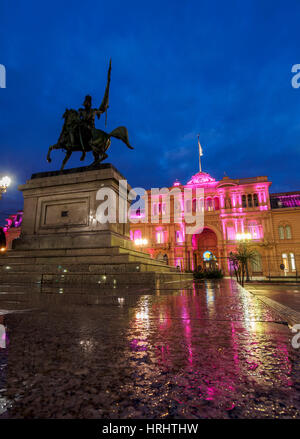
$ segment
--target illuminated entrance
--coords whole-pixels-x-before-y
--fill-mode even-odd
[[[204,228],[202,233],[193,235],[192,239],[193,253],[193,263],[194,269],[200,268],[203,269],[214,269],[218,267],[217,258],[218,252],[217,241],[217,237],[214,231],[208,228]]]
[[[218,264],[217,263],[217,259],[215,255],[210,251],[205,251],[203,254],[203,265],[205,269],[216,269]]]

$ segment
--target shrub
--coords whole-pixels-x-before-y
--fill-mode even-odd
[[[193,272],[194,278],[195,279],[219,279],[223,278],[223,275],[222,270],[218,269],[213,269],[209,270],[202,270],[200,271],[196,270]]]

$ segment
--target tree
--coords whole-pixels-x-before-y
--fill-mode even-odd
[[[249,243],[245,242],[241,242],[238,247],[236,252],[231,252],[229,258],[233,266],[235,273],[237,281],[244,287],[245,277],[247,273],[248,267],[248,263],[254,260],[256,255],[255,251],[250,248]]]

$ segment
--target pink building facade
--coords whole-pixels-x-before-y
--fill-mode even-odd
[[[185,202],[181,199],[171,203],[170,220],[169,224],[163,223],[164,205],[164,196],[151,196],[151,192],[147,191],[148,214],[159,212],[160,218],[158,224],[153,224],[150,220],[143,222],[143,209],[139,212],[141,219],[140,223],[131,224],[131,239],[136,242],[139,249],[150,253],[153,258],[164,260],[169,264],[177,266],[182,270],[193,270],[200,266],[204,268],[212,267],[219,268],[228,276],[232,270],[229,258],[230,252],[235,251],[239,242],[246,239],[255,252],[256,256],[250,267],[251,275],[259,277],[297,275],[297,268],[300,252],[300,233],[299,226],[300,200],[297,202],[297,194],[289,193],[285,195],[285,206],[279,205],[274,206],[274,200],[278,194],[270,195],[269,191],[271,183],[266,176],[260,176],[252,178],[233,179],[226,176],[218,181],[205,172],[200,172],[195,175],[184,185],[177,181],[169,190],[176,187],[183,193],[185,188],[190,188],[193,192],[192,200]],[[174,221],[175,213],[178,209],[182,211],[203,211],[204,221],[203,229],[196,230],[193,234],[186,234],[187,225],[183,217],[181,225]],[[277,243],[282,244],[280,236],[279,226],[275,225],[279,212],[289,225],[290,235],[286,253],[282,253]],[[287,270],[280,269],[284,254],[288,254],[290,259]],[[197,198],[197,188],[202,190],[201,196]],[[294,200],[293,205],[289,207],[290,200]]]

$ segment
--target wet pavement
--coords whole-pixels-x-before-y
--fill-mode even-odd
[[[268,297],[277,302],[294,310],[295,311],[300,312],[300,284],[289,285],[287,284],[270,284],[250,283],[245,285],[246,289],[254,294],[258,296],[263,296]]]
[[[159,418],[300,418],[300,374],[299,351],[291,347],[291,332],[276,313],[266,306],[253,295],[240,289],[235,282],[228,279],[220,281],[207,281],[197,284],[187,283],[184,288],[176,289],[174,284],[167,289],[154,291],[111,290],[98,292],[89,288],[85,291],[63,288],[47,288],[16,286],[0,286],[0,310],[15,311],[11,313],[0,312],[0,322],[6,329],[6,348],[0,348],[0,418]]]

